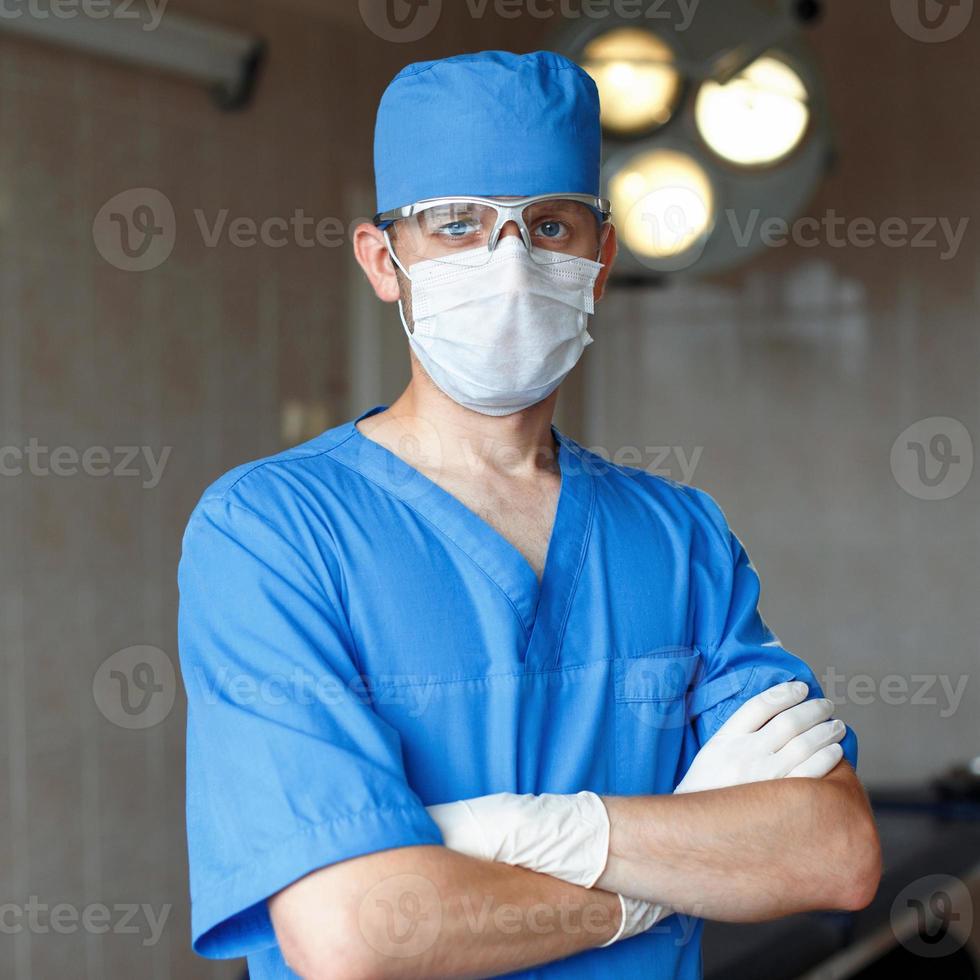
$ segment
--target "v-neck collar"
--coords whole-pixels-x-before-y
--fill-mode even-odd
[[[387,409],[378,405],[342,427],[340,437],[330,455],[354,469],[417,512],[460,548],[506,596],[518,617],[527,638],[525,664],[528,669],[546,669],[555,665],[570,605],[581,570],[591,528],[595,496],[594,481],[576,447],[552,426],[552,433],[559,447],[558,459],[562,482],[541,580],[522,553],[501,534],[458,499],[387,448],[362,434],[356,427],[357,422]]]

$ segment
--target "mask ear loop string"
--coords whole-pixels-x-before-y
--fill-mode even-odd
[[[383,230],[383,234],[388,252],[392,260],[407,278],[410,283],[412,282],[410,274],[398,258],[392,246],[387,228]],[[398,300],[398,308],[401,321],[407,336],[411,337],[413,332],[409,330],[404,312],[401,296]]]

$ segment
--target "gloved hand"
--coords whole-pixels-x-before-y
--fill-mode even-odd
[[[574,795],[502,793],[426,808],[442,832],[445,847],[470,856],[520,866],[585,887],[591,887],[602,874],[608,857],[609,825],[608,815],[599,796],[585,791]],[[619,895],[621,910],[620,925],[615,935],[602,946],[607,946],[645,931],[673,911],[667,907]]]
[[[605,807],[598,795],[585,791],[574,795],[502,793],[426,808],[442,832],[445,846],[474,857],[520,866],[585,887],[592,887],[601,875],[608,858],[609,822]],[[825,699],[801,703],[809,691],[805,684],[792,682],[773,687],[744,703],[700,750],[675,793],[700,791],[784,776],[820,777],[833,769],[843,754],[838,743],[845,733],[842,723],[829,722],[834,704]],[[622,915],[619,931],[604,946],[638,935],[674,912],[671,908],[619,895]]]
[[[845,725],[840,720],[831,720],[835,705],[828,699],[805,700],[808,686],[800,681],[777,685],[755,696],[739,707],[698,752],[674,793],[694,792],[789,776],[819,778],[830,772],[842,758],[843,751],[839,743],[845,733]]]
[[[735,712],[701,749],[675,793],[721,788],[746,782],[790,776],[821,777],[834,768],[843,755],[839,742],[846,731],[842,722],[828,720],[833,714],[833,703],[825,699],[801,703],[808,693],[808,687],[799,681],[775,686],[749,700]],[[619,931],[605,946],[644,932],[674,912],[672,908],[619,895],[622,909],[622,919]]]
[[[602,874],[608,857],[609,819],[604,804],[596,793],[584,791],[573,795],[500,793],[447,804],[428,806],[427,810],[441,830],[445,845],[451,849],[475,857],[527,868],[586,888],[591,887]]]

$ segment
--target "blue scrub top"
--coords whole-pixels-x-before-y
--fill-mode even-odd
[[[443,843],[423,806],[504,791],[526,793],[668,794],[678,784],[698,749],[745,699],[787,679],[804,680],[813,698],[824,696],[810,668],[783,647],[758,614],[759,578],[715,502],[703,491],[604,460],[557,432],[562,487],[541,583],[522,554],[468,508],[348,422],[279,455],[233,469],[206,491],[188,523],[180,566],[180,658],[188,701],[187,814],[194,950],[207,957],[247,956],[252,980],[295,976],[282,959],[267,909],[267,897],[318,867],[387,848]],[[699,978],[701,922],[674,915],[639,937],[520,973],[525,978]],[[848,728],[844,756],[856,766],[856,737]]]

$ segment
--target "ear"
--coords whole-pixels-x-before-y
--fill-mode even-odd
[[[354,231],[353,240],[354,254],[378,298],[384,302],[396,302],[399,298],[399,287],[394,264],[388,251],[383,232],[372,224],[364,222],[358,225]]]
[[[604,265],[598,276],[594,288],[594,298],[597,303],[602,298],[608,278],[618,252],[618,242],[615,226],[610,223],[605,226],[604,232],[605,236],[601,245],[599,261]]]

